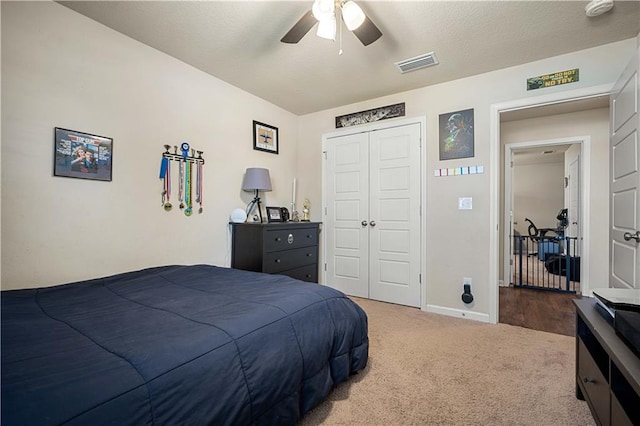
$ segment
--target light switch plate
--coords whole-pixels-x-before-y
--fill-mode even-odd
[[[458,202],[458,209],[461,210],[472,210],[472,197],[459,197]]]

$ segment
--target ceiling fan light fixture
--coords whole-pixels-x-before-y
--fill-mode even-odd
[[[315,0],[312,7],[312,14],[317,20],[321,22],[324,20],[328,19],[332,16],[335,16],[335,4],[333,0]]]
[[[336,29],[336,19],[334,14],[331,17],[320,20],[318,24],[317,32],[317,36],[323,38],[333,40],[335,41]]]
[[[349,0],[342,4],[342,16],[346,26],[348,30],[353,31],[359,27],[363,23],[365,19],[365,15],[361,8],[353,1]]]

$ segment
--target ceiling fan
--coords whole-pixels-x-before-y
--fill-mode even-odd
[[[382,33],[372,21],[367,17],[359,6],[352,0],[315,0],[311,11],[306,12],[281,40],[284,43],[298,43],[315,24],[318,23],[317,35],[320,37],[335,40],[337,23],[337,12],[348,29],[353,32],[365,47],[372,43],[381,37]]]

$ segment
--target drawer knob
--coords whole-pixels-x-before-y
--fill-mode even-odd
[[[311,274],[306,274],[306,278],[311,278]]]
[[[282,240],[280,239],[282,238],[278,237],[274,239],[276,240],[274,241],[278,242]]]
[[[288,237],[287,242],[290,244],[292,244],[294,240],[294,238],[293,234],[289,234]]]
[[[594,384],[597,382],[593,379],[591,379],[586,377],[582,380],[584,380],[584,383],[589,383]]]
[[[311,257],[313,255],[311,253],[307,253],[306,255],[307,257]]]
[[[307,235],[307,238],[312,238],[312,235]]]
[[[280,263],[281,261],[281,259],[276,259],[275,261],[276,263]]]

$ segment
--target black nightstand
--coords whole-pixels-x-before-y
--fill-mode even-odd
[[[318,260],[319,222],[286,222],[284,223],[231,223],[232,229],[232,249],[231,264],[232,268],[283,275],[309,282],[318,282]]]

